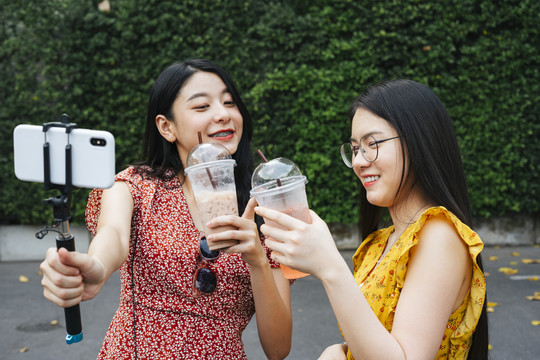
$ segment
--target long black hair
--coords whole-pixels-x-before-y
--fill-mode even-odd
[[[166,181],[178,175],[183,177],[184,168],[174,143],[170,143],[160,134],[155,123],[156,116],[161,114],[172,120],[172,106],[186,82],[197,72],[206,72],[215,74],[223,81],[232,97],[243,119],[243,132],[236,152],[232,156],[236,161],[235,178],[239,211],[243,212],[250,196],[249,191],[251,187],[251,176],[253,169],[253,157],[250,146],[252,135],[252,119],[238,92],[236,85],[227,72],[218,65],[210,61],[201,59],[193,59],[171,64],[158,76],[150,92],[143,147],[143,161],[136,165],[137,170],[147,176],[154,177]]]
[[[405,167],[402,171],[402,180],[398,191],[403,190],[403,183],[418,188],[430,203],[443,206],[458,217],[462,222],[470,226],[472,219],[463,165],[456,137],[449,114],[436,94],[426,86],[410,80],[395,80],[372,86],[350,104],[349,115],[351,122],[357,110],[362,108],[385,120],[395,128],[399,136],[403,153],[407,157],[409,166],[408,179],[405,179]],[[487,300],[484,298],[484,304],[478,324],[473,337],[473,342],[469,355],[469,359],[487,359],[488,345],[488,332],[486,308]],[[383,213],[383,209],[367,202],[365,190],[361,187],[361,230],[364,238],[377,229]],[[483,272],[483,267],[480,254],[476,261]]]

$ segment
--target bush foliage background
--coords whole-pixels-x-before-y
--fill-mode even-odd
[[[351,100],[369,84],[384,80],[405,77],[424,83],[436,92],[451,113],[461,146],[474,214],[485,217],[517,212],[536,213],[540,212],[540,60],[540,3],[536,0],[510,1],[476,0],[397,1],[261,0],[168,1],[112,0],[110,12],[98,11],[98,1],[77,0],[21,1],[0,0],[0,167],[2,182],[0,189],[0,223],[51,223],[52,212],[42,200],[55,193],[45,193],[41,185],[18,181],[14,176],[12,132],[17,123],[39,124],[56,120],[66,112],[79,127],[111,131],[116,138],[117,171],[138,159],[149,90],[155,78],[169,63],[187,58],[206,58],[221,64],[235,79],[255,122],[253,149],[261,148],[269,158],[284,156],[296,162],[309,179],[308,194],[311,207],[328,222],[357,223],[358,183],[351,171],[342,165],[338,146],[349,137],[348,106]],[[88,190],[80,189],[73,194],[74,222],[82,222]]]

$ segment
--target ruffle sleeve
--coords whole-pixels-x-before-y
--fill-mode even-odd
[[[96,234],[100,213],[102,194],[103,196],[103,189],[97,188],[91,191],[88,198],[85,215],[85,219],[88,230],[95,236]],[[134,167],[130,167],[115,175],[115,181],[117,182],[121,181],[126,183],[128,186],[134,202],[134,206],[137,207],[140,201],[141,195],[139,186],[143,180],[142,175],[137,173]]]

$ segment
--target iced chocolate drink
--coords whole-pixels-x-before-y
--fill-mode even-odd
[[[228,226],[222,226],[210,229],[205,226],[213,218],[224,215],[233,215],[238,216],[238,209],[234,174],[235,160],[233,160],[225,147],[221,145],[207,143],[198,145],[192,150],[188,156],[187,165],[185,173],[189,178],[198,209],[200,218],[203,228],[201,230],[208,234],[216,233],[235,228]],[[208,241],[208,247],[212,250],[230,246],[239,242],[235,240],[229,241],[218,241],[214,242]]]
[[[221,232],[227,230],[234,230],[235,228],[231,226],[221,226],[211,229],[206,227],[207,223],[214,218],[223,215],[238,214],[238,209],[236,191],[201,191],[195,195],[200,217],[206,234],[211,234]],[[229,241],[220,241],[215,243],[208,242],[210,250],[226,247],[236,244],[237,240],[233,240]]]

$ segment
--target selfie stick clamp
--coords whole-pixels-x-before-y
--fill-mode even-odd
[[[52,205],[54,218],[56,225],[46,227],[35,235],[41,239],[46,235],[48,231],[54,231],[58,233],[56,240],[57,249],[65,248],[69,251],[75,251],[75,241],[74,236],[70,233],[69,222],[71,218],[70,212],[72,187],[72,159],[71,146],[69,142],[69,137],[71,130],[76,128],[77,124],[71,123],[67,114],[61,115],[61,122],[43,123],[44,141],[43,147],[44,165],[44,184],[45,190],[57,189],[61,191],[61,195],[51,198],[46,199],[45,202]],[[68,141],[65,150],[65,185],[57,185],[51,183],[50,146],[47,140],[47,131],[52,127],[60,127],[65,128]],[[81,317],[79,304],[64,309],[66,324],[66,343],[69,344],[80,342],[83,338]]]

